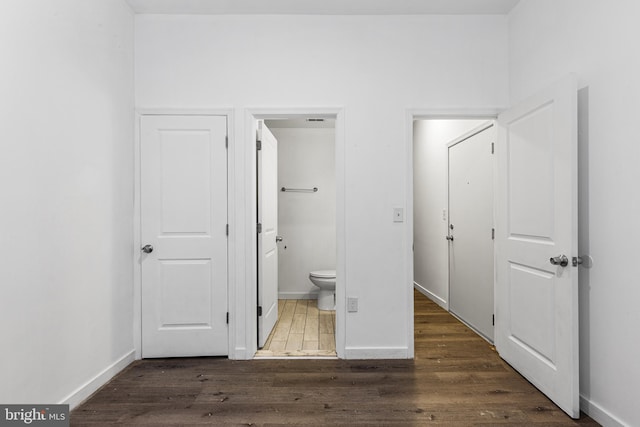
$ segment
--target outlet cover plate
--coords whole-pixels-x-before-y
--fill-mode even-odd
[[[348,297],[347,300],[347,311],[350,312],[357,312],[358,310],[358,298],[354,297]]]

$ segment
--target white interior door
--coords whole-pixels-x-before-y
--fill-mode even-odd
[[[572,417],[579,417],[578,336],[578,269],[572,265],[572,257],[577,255],[577,94],[575,79],[567,78],[498,116],[498,156],[496,267],[496,347],[502,357]]]
[[[226,118],[219,116],[158,116],[141,117],[141,241],[146,250],[141,251],[142,281],[142,357],[207,356],[228,354],[227,309],[227,193]]]
[[[494,279],[493,208],[493,153],[492,144],[495,140],[495,130],[492,123],[488,123],[456,141],[448,147],[449,163],[449,270],[450,274],[449,301],[449,310],[490,341],[494,339],[493,317],[494,311]]]
[[[263,347],[278,318],[278,254],[276,241],[278,220],[278,204],[277,165],[278,155],[277,140],[266,126],[263,121],[258,121],[258,139],[260,143],[260,148],[257,152],[258,178],[258,221],[260,229],[258,235],[258,347]]]

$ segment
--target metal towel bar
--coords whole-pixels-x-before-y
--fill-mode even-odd
[[[318,191],[318,189],[317,187],[305,189],[306,188],[292,188],[282,187],[281,190],[283,192],[307,192],[309,193],[313,192],[314,193]]]

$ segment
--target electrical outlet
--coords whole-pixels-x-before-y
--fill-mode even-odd
[[[358,298],[354,297],[351,297],[347,298],[347,311],[350,312],[357,312],[358,310]]]

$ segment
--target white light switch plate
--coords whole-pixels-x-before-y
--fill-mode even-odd
[[[404,220],[404,209],[402,208],[394,208],[393,211],[393,221],[396,222],[403,222]]]

